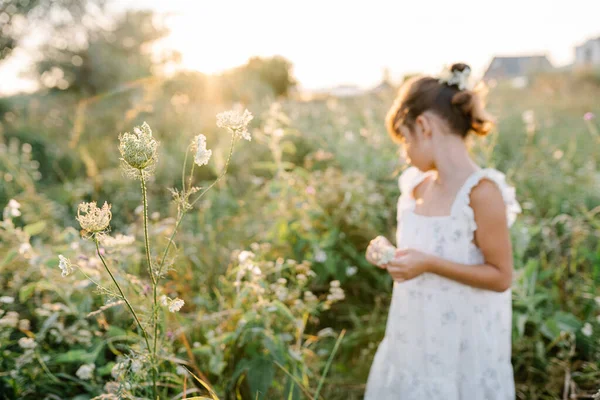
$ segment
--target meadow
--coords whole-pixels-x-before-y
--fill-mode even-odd
[[[262,95],[262,88],[251,88],[234,102],[201,94],[217,90],[184,76],[140,80],[91,97],[51,90],[0,99],[0,308],[0,398],[89,399],[361,399],[372,359],[384,333],[392,286],[391,276],[364,260],[366,245],[377,235],[395,238],[398,175],[406,166],[399,163],[399,149],[388,137],[382,122],[395,94],[394,88],[347,98]],[[501,83],[490,89],[488,106],[499,122],[490,137],[473,139],[472,152],[477,163],[504,170],[524,210],[511,230],[514,252],[512,356],[518,399],[600,399],[600,174],[600,104],[600,76],[596,71],[550,73],[531,77],[526,89]],[[234,121],[222,112],[247,109],[253,118]]]

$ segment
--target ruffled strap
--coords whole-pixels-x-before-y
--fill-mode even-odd
[[[413,190],[431,173],[421,171],[416,167],[412,166],[403,171],[399,178],[398,182],[401,195],[400,195],[398,207],[402,210],[407,209],[413,206],[415,202]]]
[[[470,176],[459,191],[452,209],[452,214],[456,215],[462,212],[468,219],[471,232],[474,232],[477,228],[473,210],[470,205],[470,193],[475,186],[484,178],[488,179],[496,184],[500,190],[506,207],[507,224],[510,228],[515,221],[517,216],[522,210],[516,198],[516,193],[515,188],[507,183],[505,175],[501,172],[492,168],[485,168],[477,171]]]

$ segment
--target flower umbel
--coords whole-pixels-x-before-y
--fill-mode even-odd
[[[59,257],[59,267],[62,271],[61,275],[64,277],[68,276],[68,275],[74,271],[72,264],[69,259],[60,254],[58,257]]]
[[[169,311],[171,312],[175,312],[179,311],[184,304],[184,300],[178,298],[172,299],[171,299],[165,295],[160,296],[160,303],[165,306],[168,306]]]
[[[208,162],[212,154],[212,150],[207,150],[206,145],[206,137],[202,134],[198,134],[194,139],[194,147],[196,152],[194,162],[199,166],[206,165]]]
[[[145,121],[141,126],[134,127],[134,133],[126,133],[119,135],[119,150],[122,157],[120,158],[123,171],[126,175],[135,179],[141,177],[141,172],[145,171],[146,175],[150,174],[154,171],[158,157],[157,150],[159,143],[153,138],[151,129]]]
[[[112,215],[110,210],[111,206],[105,201],[102,208],[98,208],[95,202],[84,202],[78,205],[78,215],[76,218],[80,224],[82,229],[88,233],[93,234],[105,231],[108,228]]]
[[[242,112],[237,109],[227,111],[217,114],[217,126],[222,128],[226,128],[230,130],[235,136],[240,136],[249,141],[251,141],[251,134],[246,130],[249,123],[253,118],[251,112],[246,109]]]

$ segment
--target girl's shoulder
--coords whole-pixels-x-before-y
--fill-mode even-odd
[[[517,199],[515,187],[507,182],[505,174],[494,168],[483,168],[473,173],[467,180],[457,195],[455,206],[459,211],[462,210],[472,220],[474,220],[474,215],[471,206],[471,195],[475,187],[479,186],[480,182],[485,181],[489,181],[499,189],[506,208],[507,223],[509,227],[514,223],[518,214],[523,212]],[[487,196],[492,194],[488,188],[482,187],[479,196]]]

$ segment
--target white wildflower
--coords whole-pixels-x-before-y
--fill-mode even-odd
[[[296,277],[298,281],[304,283],[302,282],[306,282],[307,278],[306,275],[301,273],[300,275],[299,273]]]
[[[92,379],[94,370],[95,370],[95,365],[93,364],[85,364],[81,366],[80,366],[78,370],[76,371],[76,375],[79,379],[84,380],[88,380]]]
[[[316,252],[315,257],[315,261],[320,262],[325,262],[327,259],[327,253],[320,249]]]
[[[592,335],[593,331],[592,325],[588,322],[586,322],[581,330],[584,335],[588,337],[589,337]]]
[[[18,343],[21,348],[26,349],[32,349],[36,347],[38,345],[37,344],[34,339],[27,337],[22,337],[24,338],[19,339]]]
[[[0,303],[10,304],[14,303],[14,297],[8,296],[1,296],[0,299]]]
[[[127,369],[127,364],[124,362],[118,362],[112,367],[111,371],[111,375],[114,379],[118,379],[121,375],[125,373]]]
[[[177,298],[173,300],[172,300],[168,308],[170,312],[176,312],[180,310],[184,304],[184,300]]]
[[[358,270],[359,269],[355,266],[348,266],[346,269],[346,275],[348,276],[352,276],[356,274]]]
[[[160,298],[160,301],[162,305],[166,306],[168,303],[168,297],[166,295],[162,295]]]
[[[20,216],[21,215],[20,208],[21,204],[16,201],[17,200],[11,199],[8,203],[4,210],[3,215],[4,219],[7,219]]]
[[[121,166],[126,175],[135,179],[141,177],[141,172],[144,171],[146,175],[150,174],[154,171],[158,157],[157,149],[159,144],[152,136],[152,132],[148,124],[144,122],[141,127],[139,126],[134,127],[134,134],[126,133],[119,135],[119,150],[121,154]]]
[[[196,153],[195,156],[194,161],[198,166],[207,165],[212,154],[212,150],[207,150],[206,145],[206,138],[204,134],[200,134],[195,137],[195,149]]]
[[[74,271],[74,269],[70,260],[65,257],[62,254],[58,256],[59,258],[59,267],[62,271],[61,275],[64,277],[68,276],[68,275]]]
[[[244,263],[247,260],[255,257],[255,254],[253,252],[244,250],[243,252],[242,250],[238,256],[238,260],[240,263]]]
[[[100,240],[103,246],[108,247],[113,247],[111,248],[130,245],[135,242],[135,237],[130,235],[123,235],[119,233],[113,237],[109,235],[102,235]]]
[[[142,361],[138,359],[134,359],[131,363],[131,370],[133,373],[137,373],[142,369],[143,365]]]
[[[12,328],[16,328],[18,324],[19,320],[19,315],[18,313],[13,311],[9,311],[1,318],[0,319],[0,326],[8,327]]]
[[[21,330],[25,330],[26,331],[30,330],[30,321],[26,319],[21,319],[18,324],[18,328]]]
[[[112,218],[111,207],[106,201],[101,208],[97,208],[96,202],[83,202],[79,204],[76,218],[80,224],[82,229],[91,234],[101,232],[107,229]]]
[[[330,282],[330,286],[333,288],[338,288],[340,287],[340,283],[339,280],[335,280]]]
[[[222,128],[226,128],[230,130],[233,134],[239,137],[240,136],[249,141],[251,140],[251,135],[247,130],[247,126],[253,118],[253,115],[246,108],[242,113],[238,108],[233,110],[227,111],[217,114],[217,126]]]
[[[32,251],[32,247],[30,243],[28,242],[23,242],[25,243],[21,243],[18,250],[19,254],[24,256],[28,254]]]

